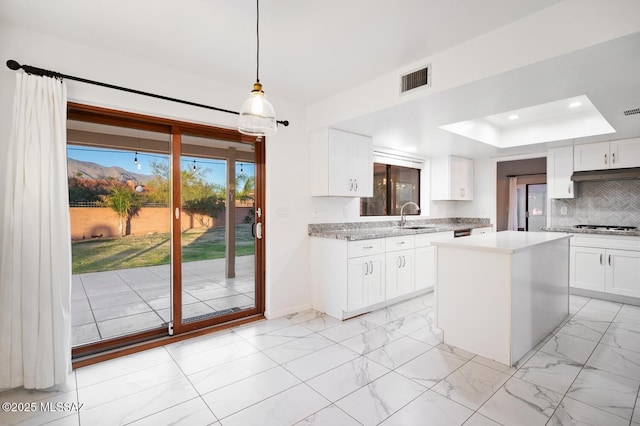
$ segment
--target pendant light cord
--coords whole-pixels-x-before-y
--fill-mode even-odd
[[[256,70],[256,82],[259,82],[259,53],[260,47],[259,26],[259,0],[256,0],[256,36],[257,42],[256,65],[257,63]]]

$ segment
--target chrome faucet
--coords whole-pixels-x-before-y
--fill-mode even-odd
[[[404,227],[406,222],[406,218],[404,214],[404,208],[408,205],[412,205],[416,207],[418,213],[420,213],[420,206],[414,202],[410,201],[402,205],[401,210],[401,212],[400,227]]]

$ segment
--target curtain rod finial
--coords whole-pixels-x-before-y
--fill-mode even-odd
[[[14,71],[20,69],[21,67],[21,66],[17,61],[13,60],[8,60],[6,63],[7,67]]]

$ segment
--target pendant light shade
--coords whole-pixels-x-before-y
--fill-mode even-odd
[[[274,108],[266,99],[262,90],[262,85],[258,82],[256,82],[249,98],[242,105],[239,114],[240,115],[238,129],[240,133],[253,136],[267,136],[274,135],[277,131],[277,125]]]
[[[251,92],[250,98],[245,101],[241,107],[239,115],[238,131],[243,134],[259,137],[273,135],[277,133],[277,122],[273,106],[266,100],[259,78],[259,0],[256,0],[256,37],[257,41],[256,46],[256,81]]]

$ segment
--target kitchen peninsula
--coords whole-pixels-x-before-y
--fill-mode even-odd
[[[450,344],[510,366],[514,364],[565,319],[569,312],[569,235],[560,233],[504,231],[432,242],[437,248],[436,323],[442,329],[444,342]]]
[[[353,317],[400,301],[433,290],[436,279],[436,262],[434,241],[453,238],[455,234],[491,232],[492,227],[487,218],[455,218],[427,219],[408,220],[403,227],[396,221],[383,221],[313,224],[309,225],[312,287],[313,291],[312,304],[314,309],[341,320]]]

